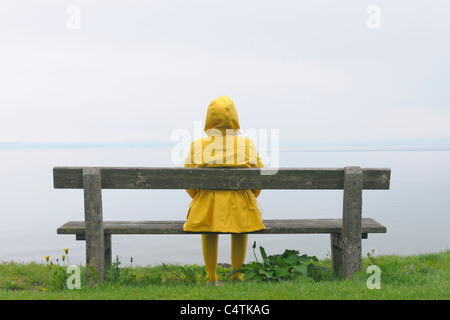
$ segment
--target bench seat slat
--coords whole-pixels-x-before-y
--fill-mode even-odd
[[[319,234],[342,233],[342,219],[290,219],[288,220],[264,220],[266,229],[254,232],[258,234]],[[166,221],[103,221],[105,234],[194,234],[191,232],[186,232],[182,230],[185,221],[173,220]],[[85,225],[84,221],[70,221],[57,229],[57,234],[85,234]],[[371,218],[362,218],[362,233],[387,233],[387,228]]]

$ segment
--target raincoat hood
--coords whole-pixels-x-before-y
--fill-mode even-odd
[[[219,130],[223,135],[228,134],[237,134],[240,128],[239,121],[236,109],[234,104],[232,100],[226,95],[222,95],[212,101],[208,107],[207,112],[204,130],[209,137],[213,129]]]

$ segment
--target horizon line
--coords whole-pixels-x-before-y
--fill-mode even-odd
[[[426,150],[450,150],[450,140],[445,139],[445,141],[430,143],[412,143],[413,140],[372,141],[362,142],[353,141],[331,142],[327,143],[324,141],[319,142],[305,141],[289,141],[281,142],[278,148],[280,152],[335,151],[386,151],[409,150],[413,151]],[[128,141],[80,141],[76,142],[74,141],[64,142],[60,141],[36,142],[8,141],[0,141],[0,149],[58,149],[71,148],[75,149],[82,148],[169,148],[179,143],[179,141],[147,140],[132,140]],[[262,152],[267,150],[261,149],[257,149]],[[419,142],[420,138],[415,140]]]

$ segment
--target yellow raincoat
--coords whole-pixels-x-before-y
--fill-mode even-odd
[[[262,163],[255,146],[251,139],[238,136],[240,127],[236,110],[233,102],[229,97],[224,95],[212,101],[208,107],[204,130],[208,136],[204,138],[193,141],[188,155],[184,167],[263,167]],[[186,190],[193,199],[190,206],[184,226],[184,231],[197,232],[242,233],[257,231],[265,228],[256,198],[262,190]]]

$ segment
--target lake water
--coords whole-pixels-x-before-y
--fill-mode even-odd
[[[0,261],[45,262],[44,256],[49,255],[54,261],[63,254],[63,248],[70,248],[70,264],[85,264],[85,241],[76,241],[74,235],[56,235],[56,229],[69,220],[83,220],[83,190],[53,189],[52,170],[53,166],[173,166],[170,148],[47,148],[43,149],[0,149],[0,190],[1,194],[0,209],[1,218],[0,231]],[[367,190],[363,192],[363,217],[371,217],[387,227],[387,234],[369,234],[369,238],[363,241],[363,255],[376,247],[376,254],[414,254],[445,250],[449,248],[450,204],[450,148],[436,150],[399,150],[307,151],[280,151],[280,167],[342,167],[352,165],[364,167],[386,167],[392,169],[390,190]],[[103,190],[103,212],[105,220],[180,220],[185,219],[190,198],[184,190]],[[112,237],[114,258],[117,254],[123,264],[128,265],[132,256],[134,265],[154,265],[162,262],[186,264],[203,264],[200,235],[161,236],[157,235],[117,235]],[[258,200],[262,208],[264,219],[298,218],[340,218],[342,214],[342,191],[282,190],[263,190]],[[280,253],[286,249],[293,249],[322,258],[330,256],[330,235],[250,235],[246,262],[254,260],[251,246],[254,240],[270,254]],[[219,241],[219,262],[230,262],[230,237],[222,234]]]

